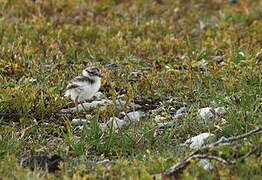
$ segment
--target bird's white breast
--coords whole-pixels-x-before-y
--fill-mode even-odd
[[[84,101],[89,99],[93,97],[98,90],[99,90],[101,83],[100,79],[96,79],[94,83],[92,84],[91,84],[88,82],[73,82],[71,83],[79,86],[79,88],[70,89],[66,91],[65,95],[67,96],[71,96],[71,98],[74,102],[75,101],[77,97],[78,101]]]

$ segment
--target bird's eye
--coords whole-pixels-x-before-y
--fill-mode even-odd
[[[90,75],[95,75],[95,72],[87,70],[87,73]]]

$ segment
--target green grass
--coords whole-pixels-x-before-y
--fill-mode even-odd
[[[6,116],[0,115],[0,179],[7,179],[90,179],[151,179],[153,174],[161,173],[190,152],[178,146],[188,138],[204,132],[215,133],[217,137],[237,135],[262,126],[262,84],[261,65],[256,64],[256,54],[261,51],[262,33],[262,0],[243,0],[233,5],[225,1],[215,1],[201,0],[182,1],[164,0],[162,5],[153,0],[116,0],[86,1],[82,0],[68,1],[64,0],[42,1],[20,0],[21,1],[0,0],[0,113]],[[185,119],[178,120],[176,126],[154,135],[156,124],[153,113],[148,110],[145,118],[116,132],[111,130],[102,133],[97,123],[108,121],[111,116],[119,117],[119,110],[113,106],[105,110],[95,109],[89,112],[94,116],[91,125],[86,125],[82,131],[76,130],[70,123],[71,119],[82,116],[78,114],[68,117],[58,116],[54,113],[65,107],[69,99],[62,98],[67,82],[81,71],[89,62],[96,63],[101,67],[104,75],[101,90],[105,96],[114,99],[120,94],[125,94],[125,100],[129,103],[142,98],[164,103],[165,109],[155,113],[168,117],[166,121],[170,120],[172,108],[178,109],[186,105],[195,110],[204,107],[227,106],[228,114],[221,120],[207,126],[193,113],[188,114]],[[214,161],[215,169],[210,172],[203,170],[197,163],[193,163],[180,174],[183,179],[222,179],[257,179],[261,176],[262,156],[260,152],[230,167]],[[17,163],[25,155],[60,154],[65,160],[61,165],[61,171],[54,174],[20,168]],[[221,150],[221,155],[232,159],[235,151],[244,154],[262,143],[261,137],[253,136],[233,144],[229,150]],[[214,56],[224,56],[225,65],[221,66]],[[94,164],[107,158],[115,163],[108,164]],[[118,68],[112,69],[103,67],[109,63],[115,63]],[[203,68],[198,63],[204,60],[209,63]],[[129,74],[134,71],[141,73],[137,78]],[[169,103],[170,97],[176,98],[176,103]],[[143,68],[150,68],[149,72],[143,72]],[[38,125],[34,124],[33,119],[39,121]],[[126,112],[133,110],[127,107]]]

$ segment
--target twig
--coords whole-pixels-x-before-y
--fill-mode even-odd
[[[227,143],[239,140],[249,136],[258,132],[262,131],[262,128],[257,128],[253,130],[241,135],[229,137],[229,138],[222,137],[220,140],[214,143],[213,142],[213,146],[215,146],[222,143]]]
[[[262,144],[261,144],[258,146],[254,149],[253,149],[246,154],[241,158],[243,160],[247,158],[251,155],[256,153],[258,150],[262,148]]]
[[[227,138],[223,137],[214,143],[204,146],[201,148],[192,152],[188,157],[182,160],[171,167],[164,172],[164,176],[173,176],[175,175],[183,169],[189,164],[191,160],[196,158],[201,159],[209,159],[216,160],[229,165],[234,164],[234,162],[228,161],[220,157],[207,155],[199,154],[197,154],[198,152],[209,149],[223,143],[227,143],[239,140],[244,138],[262,131],[262,128],[257,128],[244,134]],[[247,153],[248,154],[243,157],[245,158],[254,153],[252,150],[251,152]]]
[[[167,171],[166,169],[165,175],[168,176],[173,175],[175,171],[176,172],[183,169],[184,168],[188,165],[189,165],[190,161],[194,159],[204,159],[215,160],[225,164],[230,165],[234,164],[236,162],[233,162],[229,161],[217,156],[208,155],[204,154],[195,154],[191,156],[190,156],[181,162],[176,164],[168,169]]]
[[[235,141],[239,140],[254,134],[259,132],[262,131],[262,128],[257,128],[255,129],[250,131],[244,134],[236,136],[228,137],[230,138],[222,137],[217,141],[208,145],[204,146],[201,148],[192,152],[190,155],[190,156],[195,154],[201,151],[206,150],[219,145],[219,144],[232,142]]]
[[[230,165],[235,164],[235,162],[229,161],[217,156],[208,155],[204,154],[196,154],[192,156],[187,160],[189,161],[193,159],[197,159],[195,158],[202,159],[207,159],[219,161],[222,163]]]

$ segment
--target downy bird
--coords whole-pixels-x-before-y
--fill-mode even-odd
[[[70,81],[66,88],[65,95],[71,97],[71,98],[74,103],[77,108],[78,106],[79,102],[84,109],[84,107],[82,103],[83,101],[91,99],[99,89],[101,85],[101,76],[99,68],[93,66],[89,66],[91,67],[88,67],[82,71],[82,75],[76,77]]]

